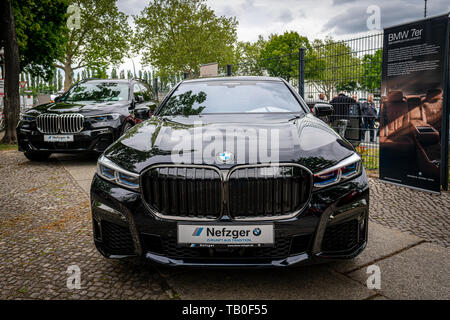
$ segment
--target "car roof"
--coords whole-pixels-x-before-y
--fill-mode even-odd
[[[129,83],[129,82],[137,80],[138,79],[104,79],[96,78],[93,78],[89,79],[85,79],[84,82],[114,82]]]
[[[183,80],[183,83],[204,82],[217,81],[269,81],[282,82],[282,79],[277,77],[255,76],[224,76],[224,77],[202,78]]]

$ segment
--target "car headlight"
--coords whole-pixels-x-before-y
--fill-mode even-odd
[[[33,121],[37,118],[35,116],[25,115],[27,114],[22,114],[20,117],[20,121]]]
[[[104,156],[102,155],[99,159],[97,165],[97,174],[104,179],[112,182],[118,185],[134,190],[139,190],[140,187],[139,182],[139,174],[134,173],[126,170],[120,167]]]
[[[116,120],[120,118],[120,114],[115,114],[115,113],[113,114],[108,114],[92,116],[87,116],[86,118],[92,122],[106,122]]]
[[[314,175],[314,188],[317,189],[322,188],[339,183],[339,182],[347,180],[357,176],[362,172],[362,164],[361,159],[359,155],[355,153],[351,156],[343,160],[334,166],[330,168],[325,169],[315,174]]]

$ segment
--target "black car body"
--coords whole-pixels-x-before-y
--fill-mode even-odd
[[[252,77],[231,77],[183,81],[167,96],[151,119],[135,126],[104,152],[98,163],[98,169],[91,186],[91,198],[94,239],[97,249],[108,258],[143,257],[154,262],[170,266],[259,267],[290,266],[304,263],[354,258],[366,247],[369,206],[369,189],[365,171],[352,145],[311,113],[302,99],[288,83],[278,78]],[[278,159],[276,163],[267,161],[260,150],[255,154],[248,150],[251,145],[262,145],[265,135],[247,135],[254,130],[277,132],[279,145],[270,144],[271,152],[278,148]],[[200,141],[218,140],[221,131],[227,140],[236,142],[231,152],[225,147],[217,153],[209,151],[204,143],[200,143],[196,132],[209,136]],[[273,104],[287,99],[295,105],[289,112],[263,112],[281,110]],[[193,147],[181,150],[175,146],[181,141],[175,137],[193,142]],[[217,105],[223,105],[232,112],[212,112]],[[254,104],[256,108],[247,111],[237,112],[241,106]],[[203,157],[196,157],[195,151],[203,151]],[[263,105],[267,99],[272,102],[270,106]]]
[[[144,82],[136,80],[111,80],[87,79],[76,84],[54,102],[36,106],[23,114],[17,127],[17,131],[19,150],[24,152],[27,157],[32,160],[45,160],[52,153],[94,152],[101,153],[113,142],[132,126],[144,119],[148,119],[151,111],[156,106],[152,99],[153,95],[152,91]]]

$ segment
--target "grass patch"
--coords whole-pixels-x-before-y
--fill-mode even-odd
[[[356,149],[358,153],[361,157],[363,162],[364,167],[368,170],[375,170],[379,169],[379,148],[370,148],[362,146],[358,146]]]
[[[15,144],[0,144],[0,151],[14,150],[18,150],[18,146]]]

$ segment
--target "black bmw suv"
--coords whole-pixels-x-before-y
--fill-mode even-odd
[[[316,104],[314,116],[298,93],[283,79],[264,77],[229,77],[182,81],[170,92],[150,119],[132,128],[106,150],[100,158],[91,187],[91,203],[95,246],[105,256],[111,258],[142,257],[157,263],[170,266],[253,267],[281,267],[313,262],[353,258],[365,248],[367,242],[369,205],[369,186],[361,160],[352,145],[315,116],[326,116],[332,112],[332,106],[325,104]]]
[[[137,123],[149,118],[151,112],[156,106],[153,100],[153,91],[144,82],[136,80],[112,80],[88,79],[80,82],[71,87],[66,93],[56,99],[54,103],[43,104],[30,109],[22,115],[17,128],[19,150],[23,152],[28,159],[36,161],[46,160],[53,153],[91,152],[101,153],[120,136]]]

